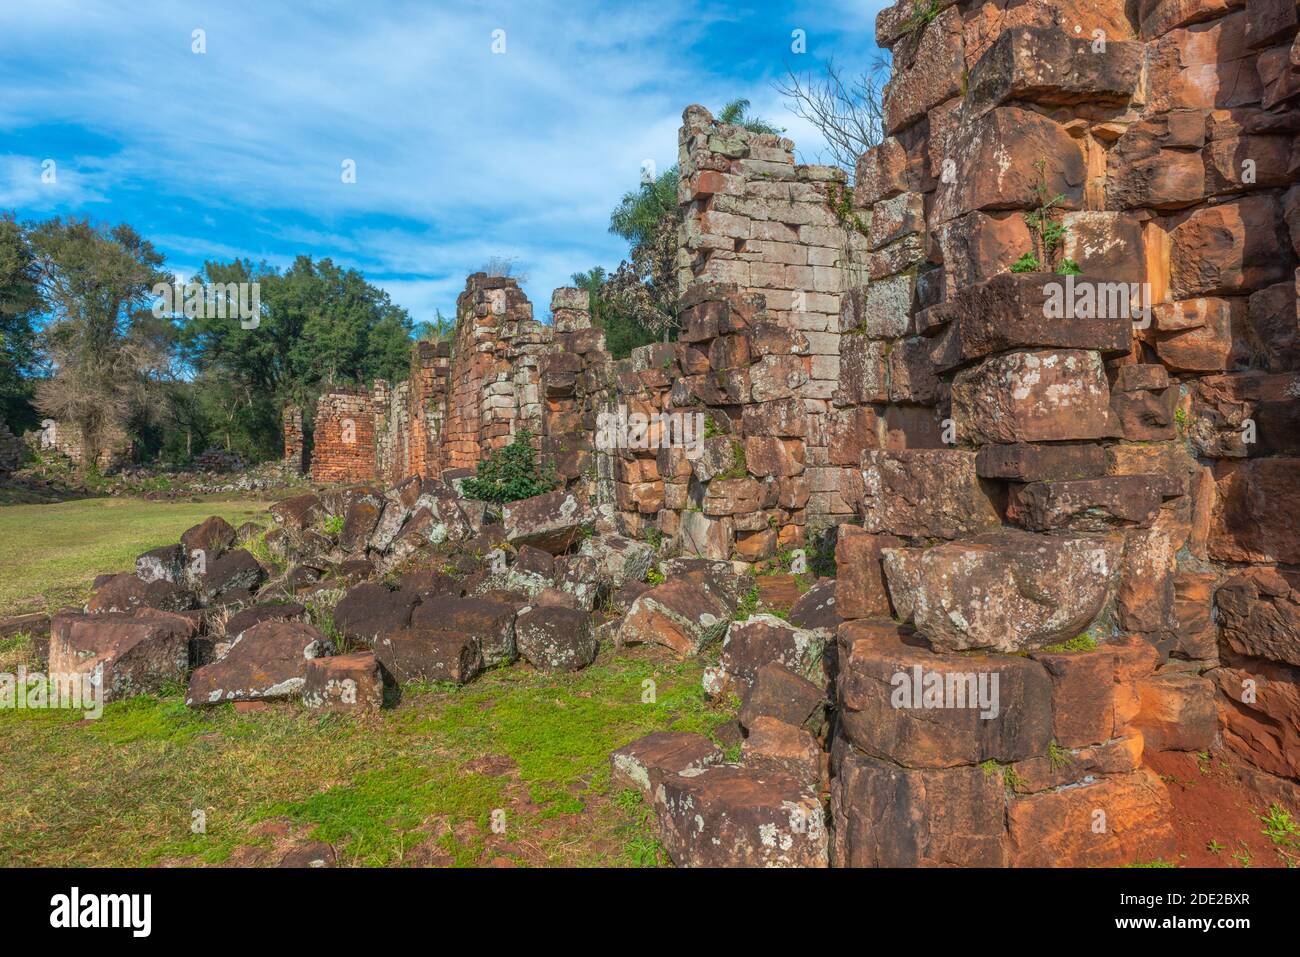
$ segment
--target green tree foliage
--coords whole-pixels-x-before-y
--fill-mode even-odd
[[[37,266],[23,226],[14,219],[12,213],[0,214],[0,418],[18,433],[36,425],[37,418],[30,404],[32,389],[26,376],[31,375],[38,361],[37,340],[34,323],[41,307]]]
[[[597,266],[584,273],[574,273],[571,278],[575,286],[589,292],[593,324],[604,330],[607,350],[614,359],[626,358],[634,348],[655,342],[655,336],[624,312],[616,308],[606,296],[605,286],[610,277],[603,267]]]
[[[778,134],[783,132],[760,117],[752,116],[749,111],[751,103],[748,99],[738,98],[726,104],[716,117],[719,123],[738,125],[751,132],[762,134]]]
[[[636,190],[625,193],[618,205],[611,214],[609,231],[625,239],[635,246],[651,239],[661,220],[667,217],[677,218],[679,214],[677,196],[679,177],[678,167],[673,166],[654,179],[645,182]]]
[[[552,468],[539,466],[536,454],[531,443],[532,435],[528,429],[520,429],[510,444],[493,452],[477,466],[475,478],[464,480],[463,491],[468,498],[501,503],[533,497],[558,488],[559,482]]]
[[[417,341],[440,342],[449,341],[455,336],[456,318],[444,316],[439,309],[435,309],[435,318],[431,321],[423,321],[414,326],[414,336]]]
[[[94,464],[115,431],[128,429],[133,421],[155,421],[161,411],[155,400],[157,384],[169,378],[175,330],[169,320],[152,315],[153,286],[169,279],[161,270],[164,257],[126,223],[112,227],[91,223],[88,219],[56,218],[27,229],[39,287],[49,318],[40,338],[52,365],[52,375],[36,384],[36,407],[42,412],[78,430],[87,464]]]
[[[199,396],[175,400],[185,405],[192,428],[201,431],[204,442],[186,441],[195,452],[213,441],[253,459],[278,456],[281,442],[279,410],[291,402],[310,409],[321,393],[338,384],[370,384],[376,377],[400,382],[409,372],[412,322],[406,310],[392,303],[386,293],[367,282],[361,272],[336,266],[331,260],[301,256],[284,272],[245,260],[206,263],[198,280],[205,283],[258,282],[262,311],[256,328],[245,328],[238,320],[202,315],[183,319],[180,330],[181,351],[199,389]]]

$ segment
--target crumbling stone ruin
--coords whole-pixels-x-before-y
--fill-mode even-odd
[[[862,156],[851,191],[837,170],[796,164],[790,141],[718,123],[700,106],[686,108],[680,137],[682,326],[679,337],[612,362],[580,290],[557,289],[546,325],[510,278],[469,276],[450,344],[419,344],[407,383],[331,392],[318,405],[310,470],[326,489],[276,504],[266,546],[292,569],[276,579],[241,544],[251,533],[212,519],[103,583],[84,610],[54,617],[48,654],[73,669],[105,664],[113,689],[146,690],[188,674],[190,704],[297,697],[309,708],[379,709],[383,685],[425,679],[459,682],[521,658],[537,669],[582,669],[606,646],[657,645],[682,658],[709,654],[705,692],[739,699],[737,761],[704,736],[660,731],[611,755],[612,780],[654,805],[659,839],[679,866],[1110,866],[1172,858],[1175,840],[1168,789],[1144,761],[1156,752],[1230,749],[1252,789],[1297,803],[1300,787],[1300,355],[1297,348],[1300,241],[1300,41],[1292,2],[971,2],[902,0],[879,15],[877,37],[894,55],[881,143]],[[457,493],[458,479],[524,427],[565,482],[555,491],[494,510]],[[336,631],[364,651],[343,655],[307,621],[305,605],[333,593]],[[301,414],[286,413],[286,460],[302,462]]]

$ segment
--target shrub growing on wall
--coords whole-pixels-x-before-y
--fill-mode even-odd
[[[539,465],[535,451],[531,444],[531,432],[526,429],[520,429],[510,444],[493,452],[477,466],[475,478],[467,479],[463,484],[463,494],[468,498],[501,503],[519,500],[542,494],[558,487],[559,480],[551,467]]]

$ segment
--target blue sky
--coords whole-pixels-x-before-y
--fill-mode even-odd
[[[850,70],[874,59],[874,20],[886,0],[772,3],[416,2],[189,2],[141,0],[0,0],[0,206],[27,220],[67,213],[134,225],[166,255],[169,269],[189,277],[205,260],[247,257],[283,266],[302,252],[360,269],[420,321],[452,312],[465,275],[495,256],[515,260],[539,319],[546,314],[551,290],[593,265],[615,268],[627,245],[607,232],[608,214],[624,191],[635,186],[645,158],[664,169],[676,162],[676,133],[683,107],[696,101],[714,109],[741,95],[796,142],[805,161],[817,162],[821,143],[809,126],[789,112],[772,85],[790,65],[803,72],[829,56]],[[791,31],[806,31],[807,53],[791,53]],[[205,30],[206,54],[191,52],[195,29]],[[42,161],[55,160],[57,181],[42,182]],[[356,183],[341,182],[341,163],[356,163]],[[505,30],[505,54],[492,53],[494,30]]]

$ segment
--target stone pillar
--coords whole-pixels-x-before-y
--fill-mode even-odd
[[[302,411],[300,407],[291,405],[285,407],[282,413],[284,448],[282,466],[289,475],[302,475],[305,470],[305,450],[303,428]]]

